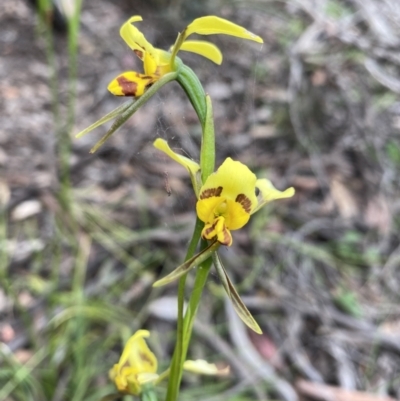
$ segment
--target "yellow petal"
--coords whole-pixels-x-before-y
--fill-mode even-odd
[[[153,146],[165,153],[172,159],[187,169],[190,175],[191,179],[196,194],[197,196],[199,186],[198,179],[199,174],[198,173],[200,169],[200,165],[194,161],[182,155],[176,153],[171,149],[166,141],[160,138],[159,138],[154,141]]]
[[[185,38],[194,33],[203,35],[218,34],[224,34],[237,37],[254,41],[259,43],[263,43],[262,38],[256,35],[242,27],[231,22],[227,20],[214,16],[206,16],[194,20],[186,29],[183,34]]]
[[[142,16],[133,16],[127,21],[123,24],[120,30],[120,34],[129,47],[133,50],[140,59],[144,61],[144,70],[147,75],[155,73],[157,67],[158,61],[157,57],[158,55],[156,49],[148,42],[144,36],[132,23],[135,22],[142,21]]]
[[[130,368],[122,367],[117,363],[109,372],[109,377],[115,384],[119,392],[130,393],[136,395],[140,393],[141,389],[139,384],[136,378],[136,375],[132,373]]]
[[[150,350],[147,345],[144,339],[150,336],[150,333],[146,330],[138,330],[128,341],[125,346],[118,365],[122,368],[126,366],[132,369],[131,373],[134,372],[137,374],[140,373],[155,373],[157,370],[157,360],[154,354]]]
[[[219,65],[222,63],[223,57],[221,52],[218,47],[213,44],[209,42],[203,41],[186,41],[181,45],[180,50],[192,52],[200,55],[210,60]]]
[[[109,376],[110,380],[114,381],[116,377],[118,374],[119,369],[119,365],[118,364],[114,364],[113,369],[112,367],[109,371]]]
[[[198,360],[194,361],[190,360],[185,361],[183,366],[184,370],[194,373],[206,375],[228,375],[230,370],[229,366],[222,369],[218,368],[215,364],[211,364],[204,360]]]
[[[212,197],[201,199],[199,199],[196,205],[196,211],[198,216],[200,220],[206,223],[212,223],[214,220],[215,216],[214,211],[218,206],[219,205],[225,201],[225,199],[217,196],[212,196]]]
[[[108,90],[115,96],[129,96],[138,97],[142,95],[145,91],[157,78],[155,77],[146,75],[131,71],[129,71],[121,74],[111,81],[108,86]]]
[[[252,214],[259,210],[263,206],[267,203],[274,200],[293,197],[295,191],[293,187],[288,188],[284,191],[280,191],[276,189],[270,181],[266,179],[258,179],[256,183],[256,188],[260,191],[257,198],[258,202],[256,208],[251,212]]]
[[[255,185],[257,178],[249,169],[249,168],[240,162],[227,158],[215,173],[210,175],[201,189],[199,198],[202,199],[212,196],[215,189],[221,188],[218,196],[235,201],[241,204],[244,210],[249,214],[257,204],[257,199],[255,193]]]
[[[242,228],[248,222],[250,218],[250,214],[243,208],[241,204],[236,201],[227,200],[227,210],[230,212],[225,214],[225,224],[229,230],[236,230]]]

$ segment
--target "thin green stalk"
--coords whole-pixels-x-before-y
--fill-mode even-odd
[[[184,333],[185,333],[183,345],[183,350],[181,360],[182,366],[186,358],[186,356],[191,337],[194,322],[197,312],[201,298],[202,293],[210,270],[212,263],[212,259],[210,256],[202,265],[198,267],[194,286],[192,292],[187,310],[184,320]],[[208,242],[203,241],[202,247],[206,247]]]
[[[171,364],[171,371],[168,386],[166,400],[171,400],[176,399],[178,394],[181,374],[183,367],[182,357],[184,349],[184,320],[183,316],[184,304],[184,294],[186,279],[186,274],[179,279],[178,292],[178,305],[177,328],[177,336],[175,348]],[[201,234],[204,223],[197,218],[192,237],[186,254],[185,261],[194,256]]]
[[[184,294],[186,275],[180,278],[178,290],[178,308],[177,339],[171,367],[171,374],[168,386],[166,401],[176,401],[178,396],[182,377],[183,366],[187,353],[191,337],[194,321],[200,301],[202,292],[208,276],[212,263],[212,258],[209,258],[198,267],[194,287],[192,291],[187,310],[183,319]],[[202,174],[202,181],[203,183],[214,170],[215,162],[215,138],[213,117],[211,99],[205,95],[204,91],[195,74],[182,75],[182,71],[177,80],[185,90],[193,105],[198,115],[202,126],[203,134],[200,155],[200,162]],[[197,217],[195,232],[198,236],[196,245],[200,237],[203,224]],[[189,247],[188,253],[192,257],[195,250]],[[202,240],[202,250],[207,246],[207,242]],[[190,245],[193,244],[194,235]]]
[[[6,204],[2,205],[2,201],[0,198],[0,282],[3,288],[8,287],[8,278],[7,271],[9,260],[8,252],[7,247],[7,225]]]
[[[39,13],[40,17],[39,21],[39,25],[41,32],[44,36],[46,46],[45,48],[47,61],[51,69],[50,85],[52,97],[52,109],[54,120],[55,132],[58,132],[60,128],[58,93],[59,93],[56,63],[53,35],[49,22],[46,22],[47,16],[50,12],[50,8],[52,7],[50,0],[39,0],[38,4],[39,6]],[[54,145],[54,137],[50,142],[53,147]]]
[[[68,67],[68,96],[67,115],[66,119],[65,130],[62,130],[58,138],[58,148],[60,160],[60,182],[61,186],[60,191],[60,199],[64,207],[68,209],[71,201],[69,199],[71,186],[69,172],[69,164],[71,145],[70,131],[71,131],[74,123],[75,115],[76,90],[77,70],[77,54],[79,27],[82,1],[83,0],[76,0],[74,4],[74,15],[67,15],[68,29],[68,56],[69,60]]]

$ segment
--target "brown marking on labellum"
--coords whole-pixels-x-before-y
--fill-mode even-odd
[[[248,213],[250,213],[251,209],[251,201],[248,197],[243,194],[239,194],[236,198],[235,201],[242,205],[243,209]]]
[[[130,364],[128,360],[121,366],[120,365],[120,370],[121,370],[125,367],[130,367]]]
[[[207,239],[210,240],[216,237],[217,237],[218,242],[222,244],[222,245],[229,246],[232,244],[232,237],[228,228],[224,225],[223,229],[221,232],[217,233],[216,231],[216,227],[218,223],[218,220],[215,220],[212,225],[211,225],[207,228],[203,229],[202,236],[203,239]],[[213,235],[213,237],[209,236]]]
[[[223,188],[221,186],[217,188],[211,188],[207,189],[200,194],[200,199],[205,199],[211,197],[218,197],[221,195]]]
[[[136,94],[138,84],[135,82],[130,81],[126,78],[123,76],[117,77],[117,81],[121,89],[122,93],[126,96],[135,96]]]
[[[223,235],[223,240],[217,240],[223,245],[230,246],[232,242],[232,237],[229,231],[225,226],[224,229],[222,233]]]
[[[148,357],[148,355],[142,352],[139,352],[139,356],[141,360],[148,363],[149,365],[153,366],[153,361],[152,359]]]
[[[203,239],[212,239],[210,238],[209,238],[213,231],[214,233],[215,229],[216,222],[209,227],[210,228],[205,228],[203,231],[202,235]]]
[[[135,49],[134,52],[140,59],[143,59],[143,51],[142,51]]]

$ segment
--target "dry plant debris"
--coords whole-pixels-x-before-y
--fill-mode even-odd
[[[194,332],[200,343],[190,351],[197,357],[215,355],[216,361],[229,361],[234,372],[217,391],[209,380],[204,386],[203,399],[255,399],[310,400],[400,400],[400,247],[399,243],[400,101],[400,5],[392,0],[342,0],[269,2],[259,1],[209,3],[207,13],[218,13],[263,34],[265,45],[250,48],[224,38],[215,39],[224,45],[224,68],[216,69],[206,61],[198,61],[207,91],[213,96],[218,138],[224,157],[236,157],[260,172],[266,169],[279,188],[296,187],[296,198],[256,215],[250,227],[235,237],[235,245],[222,255],[232,267],[231,273],[266,335],[255,341],[223,304],[217,280],[208,287],[222,302],[205,300]],[[54,149],[55,136],[50,82],[53,72],[46,60],[45,41],[37,32],[34,12],[27,3],[3,0],[0,5],[0,291],[0,366],[7,366],[0,378],[0,400],[62,400],[75,393],[75,399],[101,399],[95,383],[104,383],[111,359],[116,362],[121,331],[131,333],[142,325],[168,334],[153,341],[159,355],[168,355],[172,336],[171,314],[159,310],[155,300],[171,296],[172,289],[150,290],[152,282],[175,266],[190,231],[188,211],[194,203],[184,171],[151,149],[151,143],[157,136],[168,140],[176,149],[185,148],[195,160],[199,133],[194,113],[176,85],[141,109],[96,155],[88,155],[94,136],[100,137],[104,130],[73,142],[69,159],[72,186],[68,216],[59,203],[58,161]],[[140,14],[160,28],[148,34],[159,47],[174,42],[176,14],[189,20],[200,12],[182,1],[173,3],[167,14],[161,5],[102,0],[84,3],[79,44],[76,122],[70,137],[119,104],[119,100],[107,94],[105,85],[118,71],[135,68],[134,56],[128,55],[116,32],[128,15]],[[57,33],[54,37],[61,116],[66,110],[67,73],[66,37]],[[182,392],[185,399],[196,399],[196,394]],[[247,344],[255,358],[241,350]]]

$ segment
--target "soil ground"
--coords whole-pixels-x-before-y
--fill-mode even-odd
[[[167,49],[174,41],[178,32],[199,15],[215,14],[239,24],[264,38],[264,46],[225,36],[207,37],[221,48],[225,59],[220,67],[196,55],[179,55],[195,70],[213,100],[217,140],[217,166],[228,156],[246,163],[258,176],[267,177],[281,190],[293,185],[297,193],[292,199],[271,204],[253,217],[250,225],[234,234],[234,245],[220,254],[243,299],[265,332],[259,337],[243,328],[223,298],[216,276],[212,275],[199,315],[191,355],[231,365],[232,373],[218,388],[212,380],[186,379],[181,399],[255,399],[364,401],[400,399],[400,249],[399,242],[400,98],[400,6],[390,0],[210,2],[200,9],[186,1],[174,2],[167,6],[156,3],[99,0],[83,4],[79,37],[74,124],[68,126],[68,41],[65,32],[54,32],[53,67],[49,62],[46,40],[40,33],[34,9],[22,0],[1,0],[0,9],[0,222],[2,229],[0,237],[0,336],[5,373],[0,375],[0,400],[97,400],[113,387],[107,382],[107,371],[118,359],[122,337],[144,326],[156,334],[151,346],[167,365],[174,337],[175,286],[155,291],[150,284],[182,262],[194,219],[195,199],[186,172],[151,147],[157,137],[165,138],[174,149],[198,160],[200,130],[196,115],[178,84],[169,84],[144,106],[93,156],[88,151],[109,127],[100,127],[78,140],[74,135],[125,101],[106,92],[107,83],[122,71],[142,69],[139,61],[119,36],[119,27],[130,15],[142,15],[141,30],[154,46]],[[84,391],[75,379],[74,370],[85,373]],[[61,174],[66,151],[69,179]],[[83,352],[73,347],[75,337],[83,340]],[[24,366],[30,369],[23,379],[15,374]],[[92,312],[73,312],[82,305]],[[190,389],[197,386],[203,394]]]

